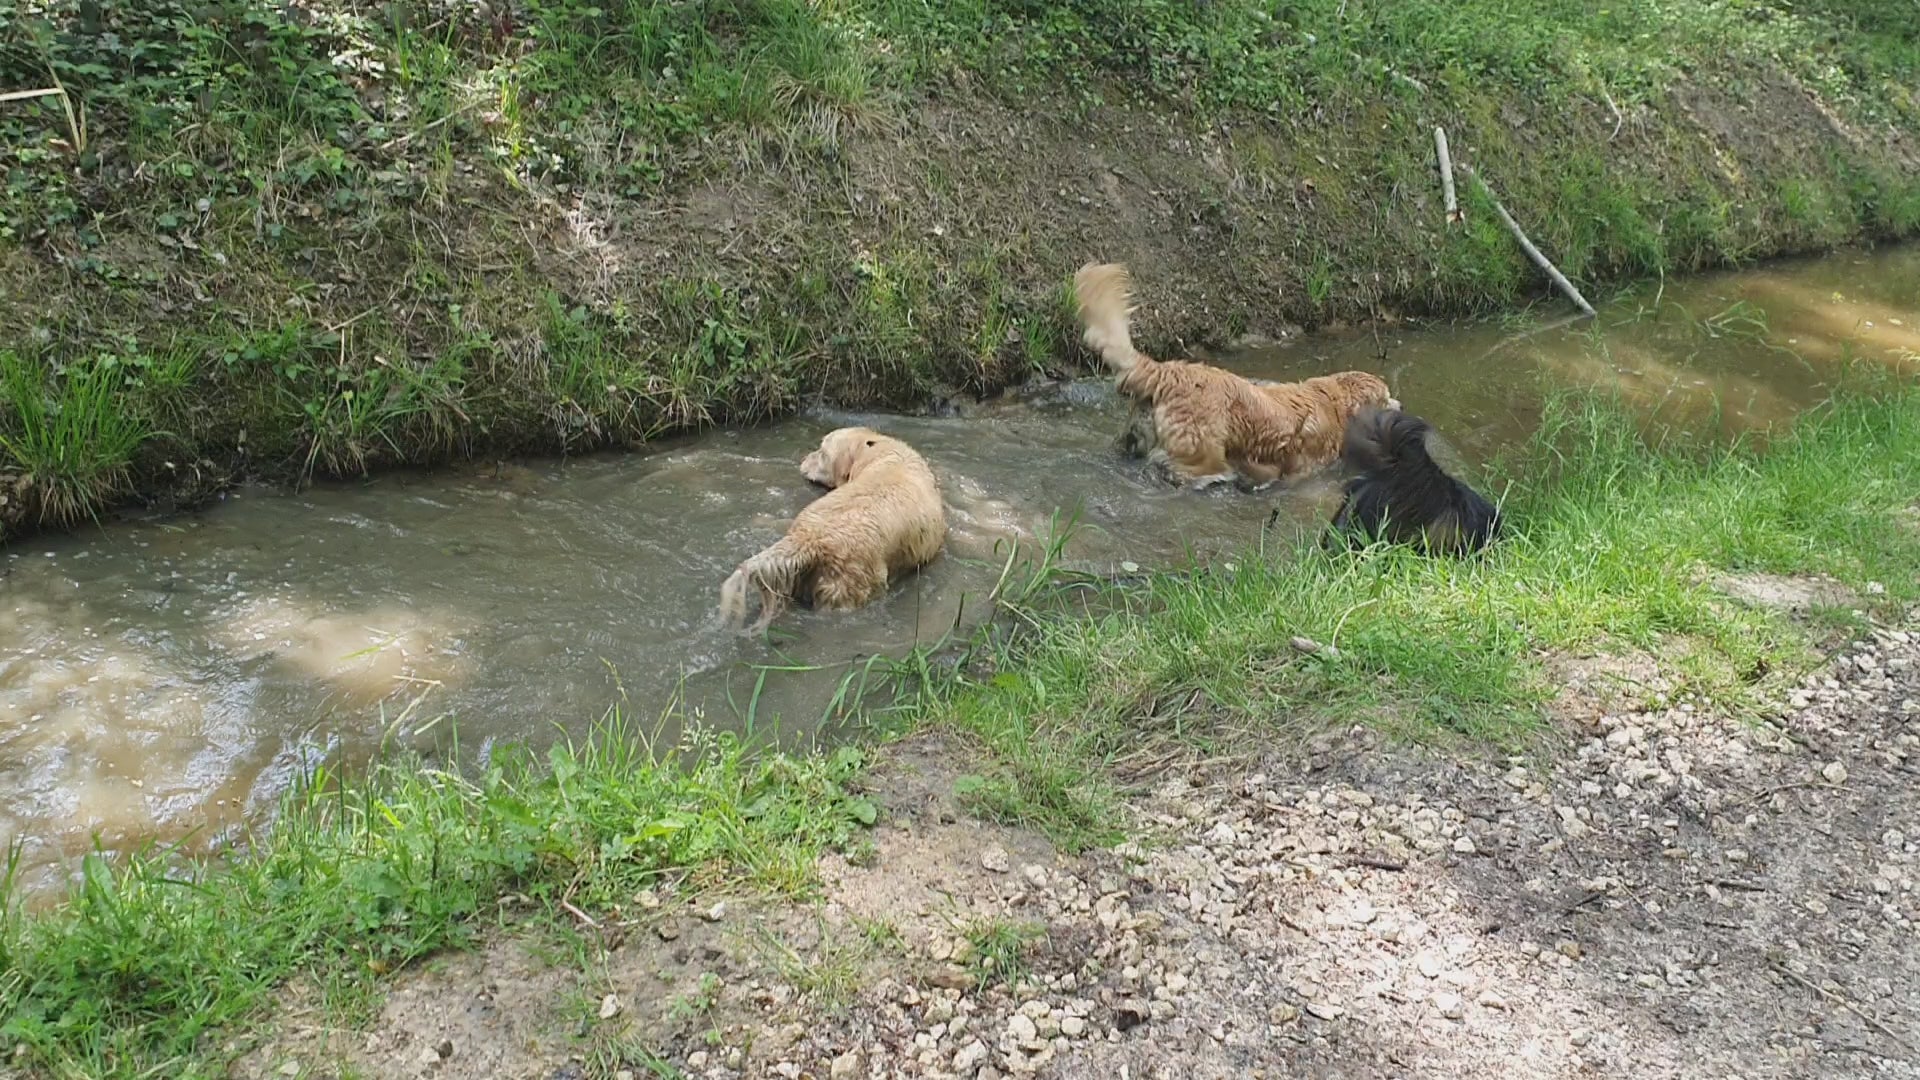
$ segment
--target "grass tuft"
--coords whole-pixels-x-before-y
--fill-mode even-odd
[[[1028,972],[1031,954],[1045,937],[1045,926],[1036,923],[993,918],[980,918],[966,923],[960,929],[961,941],[965,943],[964,957],[981,987],[1016,986]]]
[[[56,374],[44,362],[26,359],[10,351],[0,351],[0,497],[22,498],[37,507],[38,521],[49,524],[70,524],[127,492],[132,456],[152,433],[137,411],[129,408],[127,383],[119,367],[99,361],[72,364]],[[8,467],[18,471],[9,493],[3,481]]]

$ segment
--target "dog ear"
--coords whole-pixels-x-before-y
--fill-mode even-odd
[[[838,453],[832,457],[831,466],[835,487],[845,484],[851,479],[858,454],[856,450],[846,442],[841,442]]]

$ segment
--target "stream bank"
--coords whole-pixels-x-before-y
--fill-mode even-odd
[[[1445,223],[1431,161],[1437,124],[1564,270],[1596,296],[1621,282],[1914,233],[1920,225],[1920,111],[1907,80],[1920,51],[1903,20],[1816,5],[1623,2],[1565,13],[1548,29],[1496,2],[1384,5],[1153,4],[1084,0],[1043,12],[987,0],[932,9],[860,2],[824,10],[786,0],[721,6],[639,3],[366,4],[329,0],[286,10],[244,0],[109,7],[54,0],[10,26],[32,43],[0,54],[6,86],[41,86],[50,68],[67,92],[7,106],[0,243],[0,538],[79,520],[111,506],[188,507],[245,479],[284,482],[520,454],[573,454],[788,413],[810,402],[911,409],[1082,367],[1061,283],[1087,259],[1128,260],[1143,284],[1142,343],[1160,352],[1349,323],[1504,312],[1544,292],[1476,186],[1465,186],[1466,222]]]

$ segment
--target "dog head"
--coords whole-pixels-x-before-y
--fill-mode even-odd
[[[834,430],[822,438],[819,448],[807,455],[799,466],[805,479],[829,488],[836,488],[844,484],[868,461],[894,448],[895,440],[865,427],[848,427]]]
[[[1395,406],[1383,407],[1368,405],[1361,408],[1350,418],[1345,431],[1342,456],[1350,465],[1366,472],[1390,468],[1395,464],[1426,455],[1426,442],[1431,428],[1424,419],[1402,412]]]
[[[1371,406],[1397,411],[1401,409],[1401,402],[1392,396],[1387,383],[1377,375],[1361,371],[1345,371],[1329,376],[1336,382],[1351,405],[1356,407]]]

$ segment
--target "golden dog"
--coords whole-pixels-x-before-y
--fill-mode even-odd
[[[1126,440],[1132,446],[1150,445],[1180,479],[1200,487],[1239,478],[1255,486],[1296,477],[1338,459],[1348,420],[1368,406],[1399,409],[1384,380],[1367,372],[1348,371],[1292,383],[1257,383],[1217,367],[1189,361],[1158,361],[1137,352],[1130,341],[1131,284],[1127,269],[1121,264],[1088,264],[1074,276],[1084,342],[1117,374],[1117,390],[1151,408],[1151,438],[1141,417],[1135,417]]]
[[[751,588],[760,592],[761,613],[751,632],[763,630],[797,596],[809,593],[817,607],[851,611],[883,595],[893,577],[924,566],[942,552],[947,530],[944,505],[938,484],[926,461],[906,443],[865,428],[853,427],[831,431],[800,465],[803,476],[832,490],[800,511],[784,538],[743,562],[721,587],[720,616],[736,628],[745,622]]]

